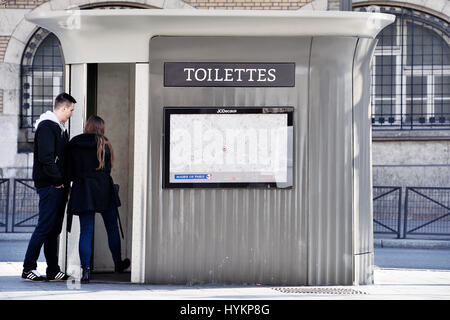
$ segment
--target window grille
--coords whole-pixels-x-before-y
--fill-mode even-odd
[[[380,6],[380,12],[396,14],[396,21],[381,32],[377,38],[378,42],[372,62],[372,79],[371,92],[372,124],[374,130],[450,129],[450,30],[448,22],[426,13],[408,8]],[[358,7],[354,11],[367,11],[366,7]]]
[[[39,29],[34,35],[28,44],[23,56],[21,72],[22,76],[22,97],[21,120],[21,128],[32,128],[35,122],[41,114],[53,108],[54,99],[63,89],[63,61],[60,46],[56,36],[43,29]]]
[[[19,152],[28,152],[32,151],[32,145],[34,138],[34,124],[41,114],[53,109],[54,100],[57,95],[63,91],[64,77],[62,51],[58,40],[55,35],[42,28],[37,30],[28,43],[22,58],[21,71],[21,100],[20,119]]]

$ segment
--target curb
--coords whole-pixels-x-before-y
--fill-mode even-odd
[[[31,237],[32,233],[0,233],[0,241],[12,241],[29,240]]]
[[[400,239],[374,239],[374,248],[401,248],[424,249],[450,249],[450,241],[446,240],[430,240]]]
[[[374,248],[401,248],[424,249],[446,249],[450,250],[450,240],[428,240],[406,239],[374,239]],[[30,240],[32,233],[0,233],[0,241],[19,241]]]

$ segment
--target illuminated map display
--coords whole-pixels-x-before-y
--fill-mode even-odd
[[[213,108],[203,107],[201,108],[164,108],[164,115],[165,143],[164,148],[165,154],[164,164],[165,168],[164,187],[236,187],[287,188],[292,187],[292,165],[293,144],[292,107],[267,107]]]

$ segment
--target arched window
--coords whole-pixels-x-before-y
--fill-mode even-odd
[[[34,128],[34,124],[41,114],[47,111],[53,109],[53,103],[56,96],[63,91],[64,76],[63,67],[63,56],[59,42],[55,35],[41,28],[33,35],[27,45],[23,55],[21,67],[21,98],[20,121],[20,132],[18,142],[18,148],[19,152],[33,152]]]
[[[381,32],[378,37],[378,42],[372,64],[372,90],[371,95],[373,129],[450,129],[450,30],[448,22],[429,14],[408,8],[380,6],[380,12],[396,14],[396,21]],[[366,7],[355,8],[355,11],[367,11]]]

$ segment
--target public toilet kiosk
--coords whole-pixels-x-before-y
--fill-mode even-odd
[[[355,285],[373,283],[373,240],[372,219],[370,85],[369,65],[376,43],[375,36],[394,20],[394,16],[380,13],[285,11],[132,10],[103,10],[35,12],[25,16],[28,20],[53,32],[61,41],[65,62],[65,90],[78,100],[70,125],[70,137],[81,134],[86,117],[94,113],[106,120],[106,137],[111,140],[116,156],[113,178],[119,184],[122,205],[119,209],[124,233],[122,244],[123,257],[131,257],[131,282],[161,284]],[[74,216],[72,232],[62,232],[60,240],[60,264],[72,275],[80,269],[78,252],[79,222]],[[93,272],[114,270],[102,220],[97,218],[95,234]]]

